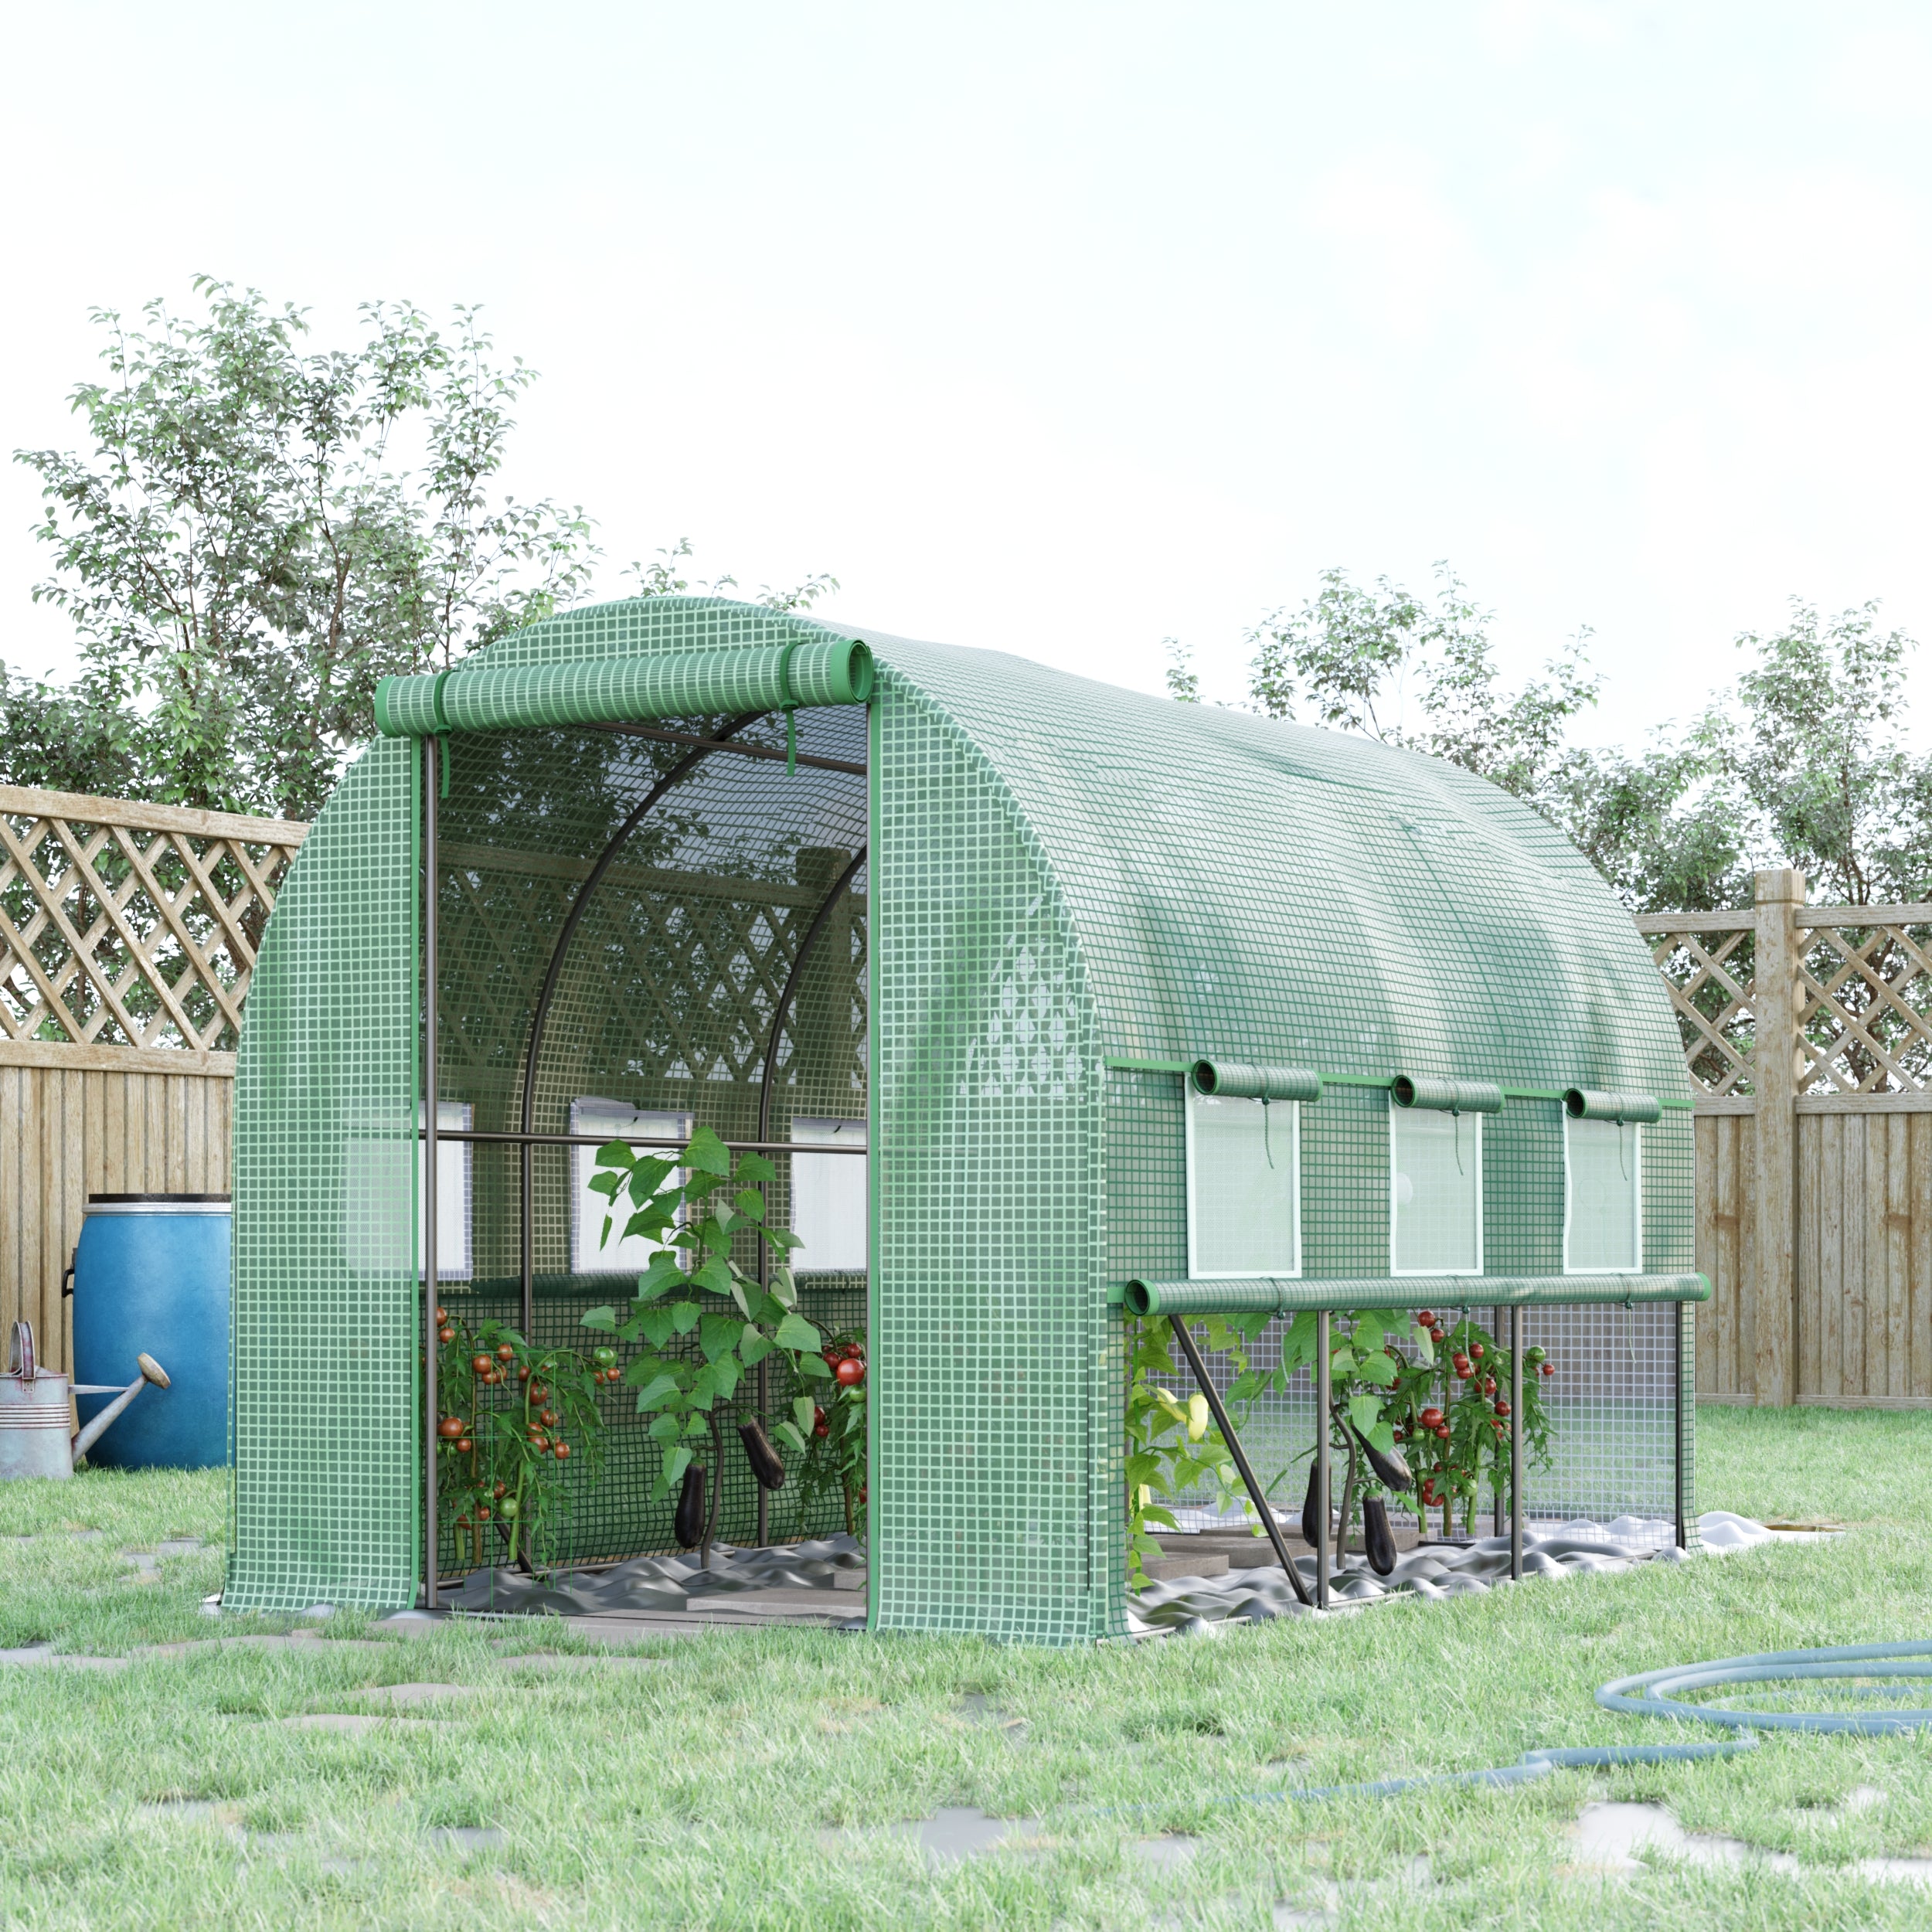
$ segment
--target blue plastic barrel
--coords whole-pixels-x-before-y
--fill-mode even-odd
[[[170,1379],[169,1388],[148,1387],[89,1451],[89,1466],[205,1468],[227,1463],[231,1211],[227,1196],[140,1194],[89,1196],[75,1258],[73,1322],[74,1379],[77,1383],[124,1386],[141,1374],[136,1356],[144,1351],[158,1362]],[[83,1426],[112,1397],[80,1396],[77,1406]]]

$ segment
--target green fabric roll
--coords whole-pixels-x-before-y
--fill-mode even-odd
[[[869,648],[861,641],[830,636],[784,645],[666,651],[624,658],[590,658],[383,679],[376,689],[376,712],[379,730],[386,736],[422,736],[447,730],[474,731],[573,723],[592,723],[863,702],[871,692],[874,665]]]
[[[1564,1094],[1564,1106],[1570,1118],[1654,1124],[1661,1118],[1662,1104],[1657,1097],[1642,1094],[1571,1088]]]
[[[1362,1308],[1411,1308],[1433,1304],[1500,1306],[1707,1301],[1713,1289],[1702,1274],[1599,1274],[1513,1277],[1437,1275],[1328,1279],[1288,1279],[1259,1277],[1162,1283],[1128,1282],[1123,1299],[1128,1312],[1138,1315],[1196,1315]]]
[[[1501,1087],[1492,1082],[1398,1075],[1391,1084],[1392,1100],[1399,1107],[1464,1113],[1492,1114],[1502,1112],[1504,1103]]]
[[[1196,1087],[1202,1094],[1229,1098],[1311,1103],[1320,1099],[1322,1084],[1320,1075],[1311,1070],[1273,1066],[1256,1066],[1202,1059],[1195,1063],[1191,1077]]]

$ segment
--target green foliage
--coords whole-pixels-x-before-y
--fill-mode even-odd
[[[362,343],[345,351],[307,352],[304,313],[203,277],[194,284],[204,312],[182,319],[155,300],[135,328],[100,310],[107,378],[72,392],[90,448],[15,452],[40,478],[46,509],[36,534],[53,552],[53,572],[34,592],[73,620],[83,668],[73,691],[57,696],[8,692],[5,777],[19,783],[83,774],[97,751],[119,747],[102,773],[117,788],[191,805],[311,818],[329,793],[349,748],[371,735],[373,686],[380,675],[454,663],[461,656],[570,600],[585,586],[594,551],[581,512],[496,493],[517,399],[535,377],[519,360],[500,362],[473,309],[459,308],[447,334],[410,303],[365,304]],[[14,722],[22,709],[32,730],[19,742]]]
[[[1184,1397],[1176,1393],[1190,1374],[1184,1362],[1176,1369],[1170,1321],[1165,1317],[1127,1321],[1129,1376],[1125,1424],[1125,1473],[1128,1497],[1128,1558],[1130,1582],[1145,1583],[1145,1558],[1160,1554],[1153,1527],[1175,1528],[1175,1519],[1165,1503],[1209,1481],[1216,1485],[1223,1505],[1241,1494],[1226,1441],[1213,1424],[1207,1403],[1198,1390]],[[1208,1348],[1231,1352],[1238,1379],[1226,1404],[1236,1431],[1241,1428],[1254,1395],[1267,1385],[1267,1379],[1250,1376],[1246,1349],[1250,1329],[1219,1317],[1209,1317],[1203,1325]]]
[[[1434,599],[1416,595],[1383,577],[1370,589],[1357,585],[1339,568],[1323,572],[1318,594],[1297,609],[1277,608],[1247,634],[1257,653],[1250,665],[1250,703],[1265,716],[1291,719],[1307,713],[1313,722],[1461,764],[1522,798],[1542,798],[1560,760],[1568,723],[1595,702],[1600,681],[1583,660],[1583,631],[1539,679],[1510,694],[1502,689],[1487,629],[1493,614],[1477,607],[1448,565],[1438,563]]]
[[[609,1306],[587,1312],[582,1322],[634,1348],[622,1379],[637,1391],[636,1413],[654,1417],[648,1431],[664,1451],[651,1497],[659,1499],[677,1485],[693,1461],[711,1466],[713,1447],[723,1436],[719,1414],[738,1400],[748,1371],[775,1352],[797,1381],[809,1385],[831,1379],[819,1331],[798,1311],[797,1289],[785,1256],[800,1244],[789,1231],[767,1226],[762,1186],[775,1172],[764,1156],[747,1152],[736,1160],[709,1128],[699,1128],[682,1153],[668,1159],[613,1141],[598,1149],[591,1186],[610,1202],[600,1240],[637,1237],[656,1244],[627,1316]],[[742,1266],[733,1251],[742,1236],[776,1252],[767,1284]],[[801,1454],[808,1442],[794,1414],[760,1418]],[[674,1340],[696,1336],[697,1349],[674,1347]]]

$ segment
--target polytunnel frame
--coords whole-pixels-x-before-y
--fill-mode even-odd
[[[603,1146],[614,1138],[634,1147],[677,1148],[683,1143],[655,1136],[538,1134],[533,1126],[536,1080],[546,1026],[569,950],[597,889],[626,844],[660,801],[715,754],[783,762],[788,772],[802,765],[866,777],[869,765],[802,751],[731,742],[736,734],[774,713],[770,707],[738,714],[709,736],[628,722],[590,724],[589,728],[688,747],[688,755],[661,776],[607,842],[576,893],[555,940],[527,1034],[519,1130],[442,1129],[438,1102],[438,801],[447,752],[439,733],[422,737],[423,1032],[423,1215],[425,1337],[434,1337],[439,1303],[438,1163],[440,1142],[515,1146],[519,1151],[519,1256],[522,1332],[533,1329],[535,1254],[534,1151],[538,1146]],[[723,1142],[729,1151],[796,1154],[795,1145],[768,1139],[775,1059],[802,975],[832,914],[868,858],[869,836],[836,879],[807,925],[792,959],[767,1033],[762,1066],[757,1138]],[[437,1349],[427,1342],[423,1350],[423,1607],[440,1608],[439,1475],[435,1447],[439,1409]],[[768,1495],[761,1484],[757,1492],[757,1535],[761,1545],[768,1536]],[[814,1151],[869,1159],[869,1148],[832,1146]],[[760,1405],[767,1400],[767,1369],[762,1361],[755,1369]],[[770,1251],[760,1245],[760,1284],[769,1282]],[[714,1515],[723,1492],[720,1482],[713,1493]]]

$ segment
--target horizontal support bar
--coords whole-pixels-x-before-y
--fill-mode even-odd
[[[612,1134],[599,1135],[563,1134],[505,1131],[437,1128],[436,1138],[440,1141],[490,1145],[599,1148],[615,1141],[631,1146],[682,1151],[689,1140]],[[722,1143],[729,1151],[793,1154],[804,1153],[864,1155],[866,1147],[815,1142],[728,1141]],[[427,1128],[418,1128],[417,1138],[427,1139]]]
[[[635,737],[716,753],[784,764],[788,759],[799,767],[829,770],[853,775],[865,776],[868,767],[862,763],[798,752],[792,757],[785,749],[717,740],[664,728],[630,723],[591,723],[584,728],[612,734]]]
[[[1441,1275],[1307,1280],[1258,1277],[1152,1283],[1136,1280],[1127,1283],[1122,1301],[1136,1315],[1236,1314],[1362,1308],[1407,1308],[1430,1304],[1503,1306],[1704,1301],[1712,1295],[1711,1283],[1702,1274],[1596,1274],[1519,1277]]]

